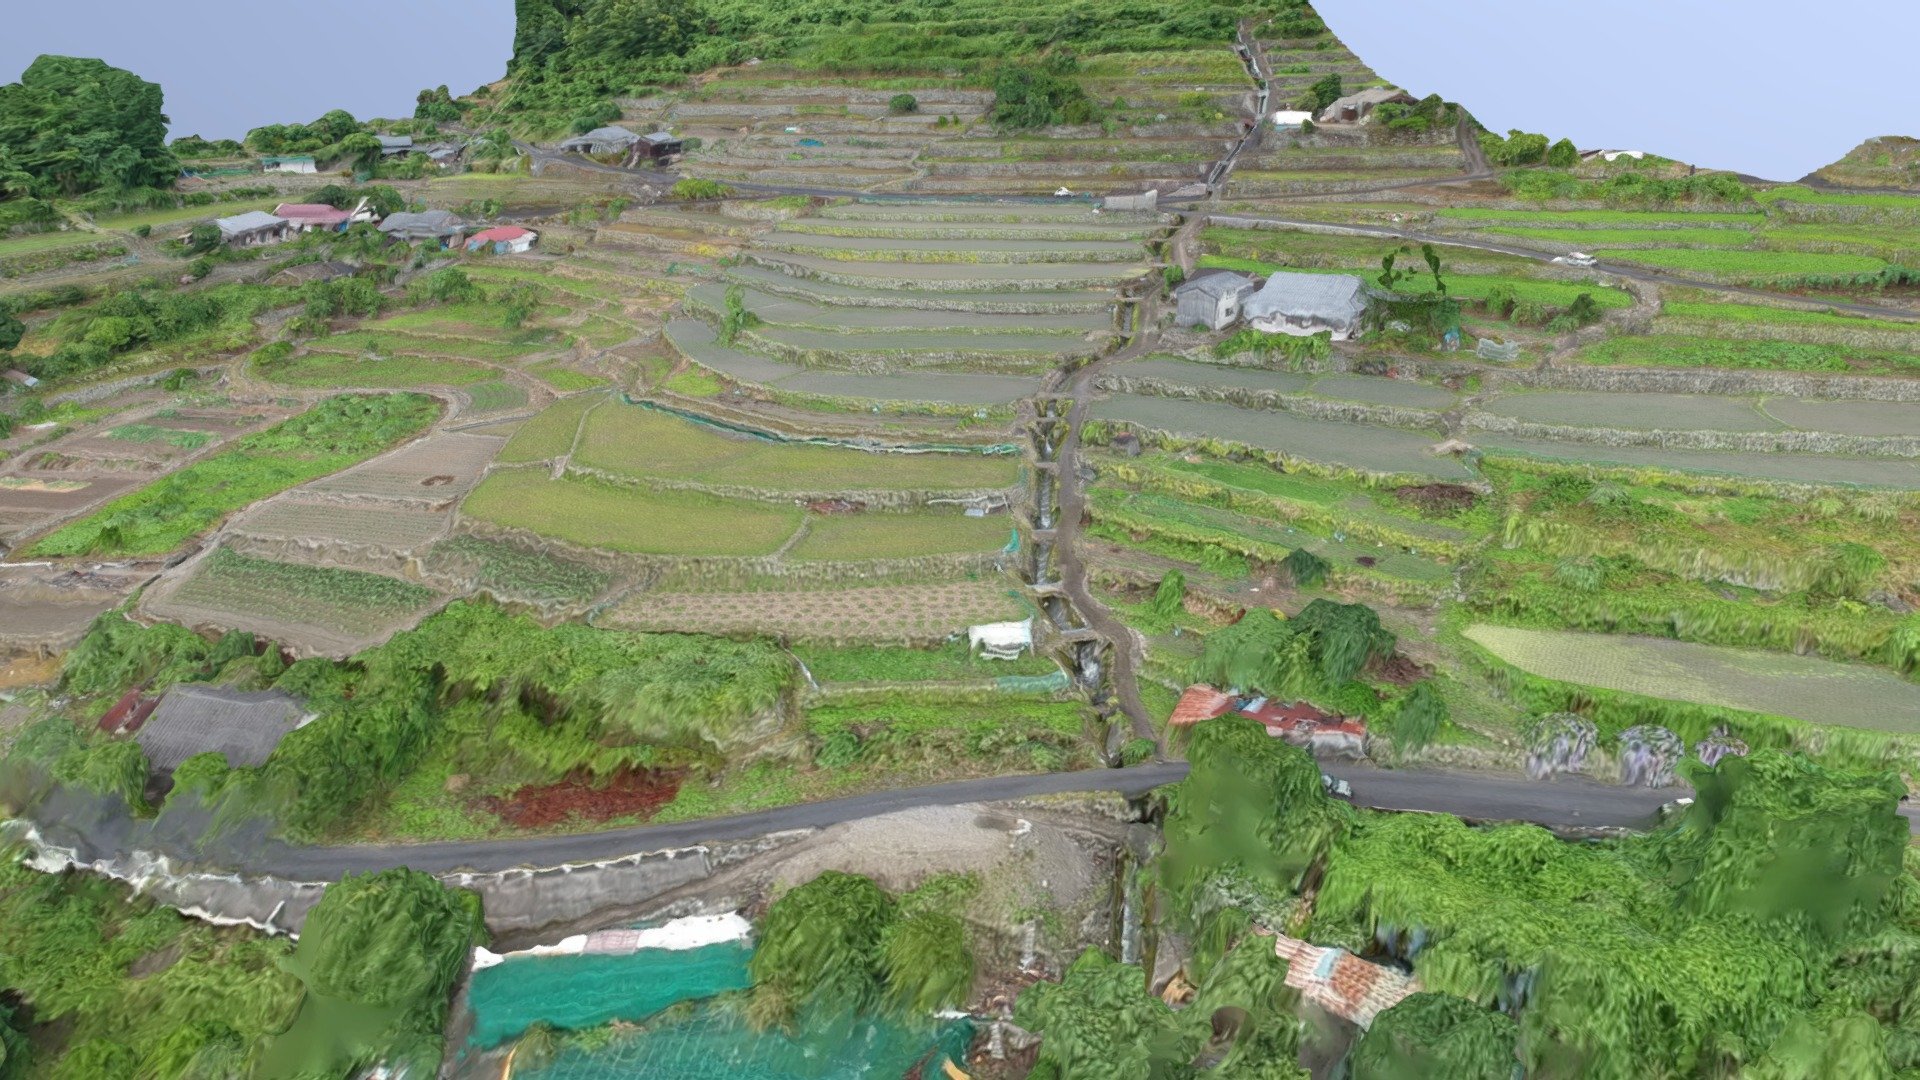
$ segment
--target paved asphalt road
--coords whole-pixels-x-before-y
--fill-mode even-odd
[[[432,872],[471,870],[480,872],[610,860],[638,853],[753,838],[786,830],[820,827],[913,808],[999,801],[1066,792],[1113,791],[1133,797],[1186,776],[1185,762],[1162,762],[1121,769],[1097,769],[1063,773],[1004,776],[853,796],[715,819],[560,836],[421,844],[300,847],[271,842],[252,846],[240,859],[244,872],[304,880],[330,880],[346,873],[403,865]],[[1648,825],[1661,804],[1685,792],[1620,787],[1572,777],[1537,783],[1525,778],[1448,770],[1386,770],[1359,764],[1325,765],[1327,771],[1351,782],[1355,804],[1391,810],[1438,811],[1486,821],[1524,820],[1555,827],[1636,827]]]

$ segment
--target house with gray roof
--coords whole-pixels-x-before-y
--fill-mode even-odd
[[[1211,331],[1217,331],[1233,324],[1240,316],[1243,301],[1256,290],[1254,281],[1248,275],[1226,270],[1201,271],[1177,286],[1173,293],[1176,303],[1176,325],[1183,328],[1199,326]]]
[[[1320,274],[1277,271],[1270,275],[1260,289],[1242,302],[1242,312],[1250,326],[1263,332],[1307,336],[1324,331],[1330,332],[1333,340],[1348,340],[1360,332],[1369,299],[1364,283],[1358,277],[1338,274]]]
[[[684,145],[681,138],[665,131],[656,131],[642,137],[646,156],[655,164],[667,164],[683,153]]]
[[[156,772],[171,772],[189,757],[206,752],[221,752],[231,768],[262,765],[283,737],[298,726],[305,711],[299,700],[278,691],[245,692],[204,684],[184,684],[170,689],[133,736]]]
[[[215,223],[220,232],[223,243],[235,247],[248,247],[280,242],[288,238],[293,230],[292,223],[286,219],[261,211],[256,210],[229,217],[216,218]]]
[[[627,128],[611,125],[598,128],[581,135],[565,140],[558,145],[562,152],[592,154],[607,154],[628,152],[644,139]]]
[[[1413,104],[1416,100],[1405,91],[1391,87],[1369,87],[1336,99],[1320,112],[1318,119],[1319,123],[1360,123],[1368,120],[1377,106],[1385,103]]]
[[[437,239],[449,246],[464,237],[468,224],[452,212],[444,210],[428,210],[421,212],[401,212],[390,215],[379,224],[379,230],[390,237],[409,243]]]
[[[412,137],[408,135],[375,135],[380,144],[381,157],[400,156],[413,152],[414,144]]]

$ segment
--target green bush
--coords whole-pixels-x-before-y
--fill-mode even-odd
[[[889,112],[896,114],[910,114],[918,111],[918,101],[912,94],[902,93],[895,95],[889,99]]]
[[[1097,109],[1080,84],[1070,77],[1077,69],[1077,63],[1070,54],[1051,54],[1038,64],[1008,62],[998,68],[993,84],[995,98],[988,117],[993,123],[1009,129],[1032,129],[1061,124],[1088,124],[1098,119]]]
[[[671,197],[692,200],[707,200],[725,198],[733,194],[733,188],[714,180],[687,177],[676,182],[670,190]]]
[[[1336,72],[1324,76],[1310,86],[1301,102],[1303,110],[1317,114],[1325,109],[1338,99],[1344,95],[1342,77]]]

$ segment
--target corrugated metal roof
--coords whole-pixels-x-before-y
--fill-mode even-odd
[[[171,689],[134,737],[156,770],[172,770],[187,758],[208,751],[222,752],[231,767],[262,765],[281,739],[297,725],[304,708],[297,700],[279,691],[244,692],[193,683]]]
[[[388,233],[410,233],[424,235],[440,235],[460,231],[466,227],[466,223],[450,211],[442,210],[430,210],[422,212],[401,212],[390,215],[379,225],[380,231]]]
[[[1196,684],[1186,689],[1169,718],[1169,723],[1174,726],[1185,726],[1221,716],[1230,711],[1235,701],[1234,696],[1204,684]]]
[[[216,218],[215,223],[224,236],[231,236],[264,228],[268,228],[285,224],[287,220],[268,213],[256,210],[230,217]]]
[[[565,140],[560,144],[563,148],[573,145],[581,145],[611,143],[619,143],[630,144],[641,141],[642,137],[628,129],[615,125],[611,125],[598,128],[584,134]]]
[[[645,141],[654,144],[668,143],[681,141],[679,137],[663,131],[648,134],[643,137]]]
[[[1175,297],[1198,294],[1215,299],[1251,290],[1254,284],[1249,276],[1231,271],[1216,270],[1200,273],[1182,282],[1175,290]]]
[[[1333,323],[1345,323],[1358,317],[1366,308],[1363,283],[1355,276],[1336,274],[1316,274],[1276,271],[1270,275],[1261,288],[1243,303],[1243,313],[1251,321],[1279,316],[1289,318],[1314,318]]]
[[[413,144],[412,136],[375,135],[383,149],[404,149],[411,148]]]
[[[518,226],[496,226],[474,234],[468,238],[470,243],[477,242],[490,243],[512,241],[532,234],[532,231]]]
[[[352,215],[351,211],[336,208],[326,204],[281,204],[275,207],[275,215],[291,220],[295,220],[305,223],[337,224],[348,221]]]

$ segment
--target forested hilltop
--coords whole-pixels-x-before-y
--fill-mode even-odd
[[[516,0],[517,26],[507,89],[498,104],[500,118],[532,131],[569,125],[581,131],[619,116],[612,99],[678,83],[694,73],[756,59],[784,61],[795,67],[841,76],[930,76],[973,87],[992,87],[1010,71],[1045,64],[1050,74],[1071,73],[1073,56],[1218,46],[1231,39],[1239,18],[1271,19],[1268,34],[1283,39],[1319,38],[1327,31],[1306,0],[1174,0],[1170,3],[1075,4],[1040,8],[1007,0],[807,0],[783,5],[741,0]]]

